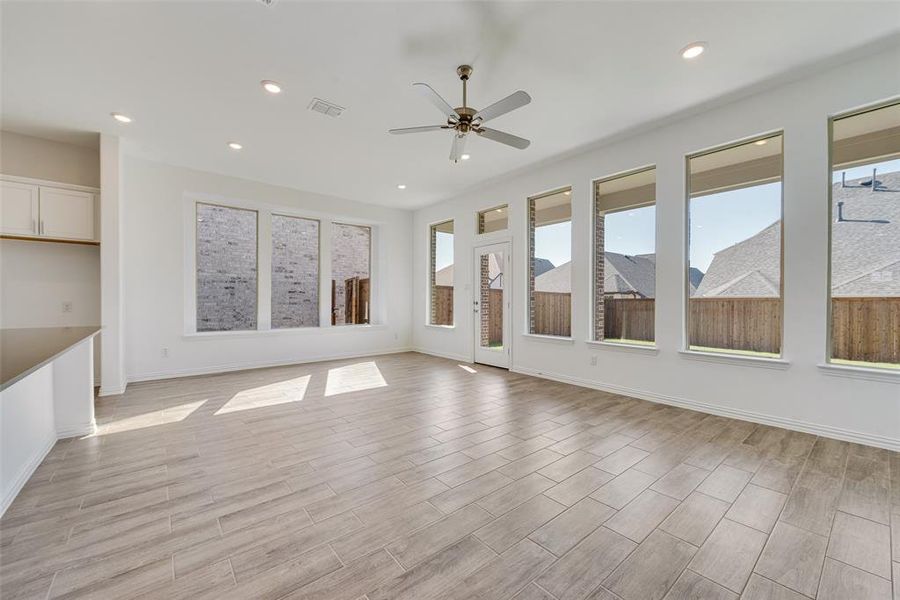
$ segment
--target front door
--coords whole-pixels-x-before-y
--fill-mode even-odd
[[[509,326],[510,318],[509,289],[510,259],[508,242],[475,247],[474,266],[474,362],[505,368],[510,367],[510,347]]]

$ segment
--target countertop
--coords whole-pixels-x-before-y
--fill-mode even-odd
[[[100,332],[100,326],[83,326],[81,327],[53,327],[0,329],[0,391],[4,390],[50,362],[74,346]]]

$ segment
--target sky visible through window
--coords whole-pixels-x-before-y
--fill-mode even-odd
[[[781,218],[781,182],[761,185],[694,198],[690,200],[690,265],[706,273],[715,253],[753,236]]]
[[[437,231],[435,240],[436,244],[435,257],[435,270],[438,271],[448,266],[453,264],[453,234]]]
[[[753,236],[781,218],[781,182],[695,198],[691,201],[690,264],[705,273],[715,253]],[[605,251],[629,255],[654,253],[655,241],[655,207],[635,209],[607,214],[605,218],[606,235]],[[535,233],[535,257],[549,259],[555,267],[571,261],[571,220],[559,224],[537,227]],[[833,171],[832,183],[840,182],[844,170],[848,180],[870,176],[874,167],[881,173],[900,172],[900,159],[859,167]],[[453,235],[437,232],[436,270],[453,264]]]
[[[555,224],[536,227],[534,245],[536,258],[543,258],[548,260],[556,267],[561,265],[571,260],[571,220]]]

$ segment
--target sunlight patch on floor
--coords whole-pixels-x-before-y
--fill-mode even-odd
[[[303,400],[311,379],[311,374],[301,377],[248,389],[238,392],[213,414],[219,415],[253,409],[279,405],[292,402],[299,402]]]
[[[472,374],[477,373],[477,370],[469,366],[460,364],[459,367],[467,372]]]
[[[375,362],[370,361],[345,366],[333,369],[329,369],[326,384],[325,397],[346,393],[384,387],[388,386]]]
[[[115,434],[150,427],[180,422],[187,418],[204,404],[208,400],[204,399],[167,408],[162,410],[115,420],[100,427],[95,435],[99,436]]]

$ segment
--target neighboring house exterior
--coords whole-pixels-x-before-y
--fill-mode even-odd
[[[491,253],[489,255],[489,287],[492,289],[502,289],[503,282],[502,271],[495,254]],[[454,286],[454,265],[451,264],[435,272],[434,279],[435,286]]]
[[[878,184],[874,192],[871,188],[871,176],[833,185],[832,274],[832,296],[900,296],[900,172],[877,175]],[[780,268],[781,222],[777,221],[755,235],[715,254],[708,270],[694,295],[698,297],[733,296],[776,297],[780,294]]]
[[[610,252],[604,252],[604,295],[613,298],[655,298],[656,267],[655,254],[634,255],[634,256]],[[535,277],[535,291],[571,293],[571,262],[567,262]],[[692,292],[703,278],[703,273],[696,269],[691,269],[691,286]]]

